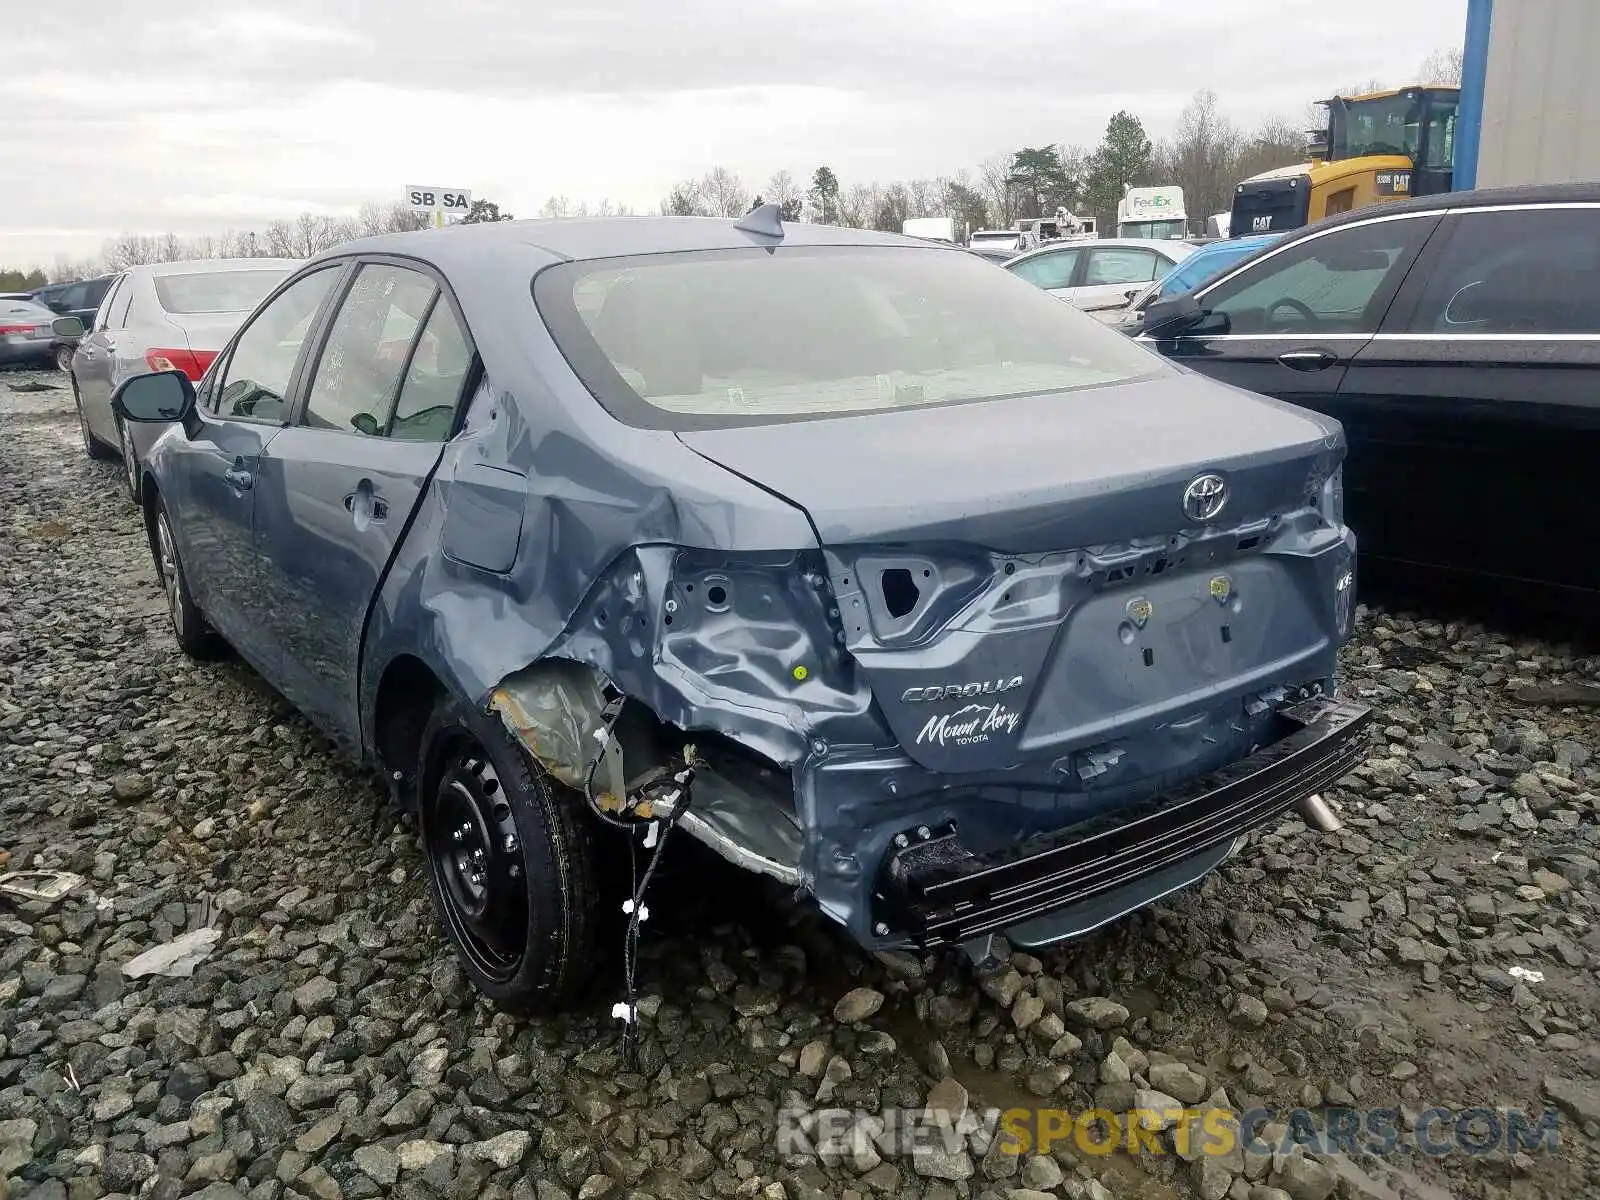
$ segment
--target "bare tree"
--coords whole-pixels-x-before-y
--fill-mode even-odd
[[[539,210],[539,216],[546,219],[567,217],[571,214],[572,202],[565,194],[548,197]]]
[[[712,169],[701,181],[701,193],[712,216],[739,217],[750,209],[751,197],[737,174],[719,166]]]
[[[1308,156],[1306,132],[1284,118],[1270,118],[1259,126],[1242,145],[1234,165],[1233,173],[1236,181],[1245,179],[1262,172],[1307,161]]]
[[[1009,154],[998,154],[985,160],[980,164],[979,173],[981,191],[987,202],[991,218],[1001,227],[1009,226],[1015,215],[1014,191],[1011,181],[1013,155]]]
[[[1180,115],[1174,138],[1161,148],[1158,174],[1163,182],[1170,181],[1183,188],[1187,208],[1194,214],[1207,215],[1230,207],[1243,140],[1234,125],[1219,112],[1215,92],[1203,90],[1196,94]]]
[[[855,184],[840,195],[838,224],[845,227],[866,228],[871,226],[881,199],[882,189],[875,184]]]
[[[1459,86],[1462,80],[1463,48],[1460,44],[1437,49],[1420,65],[1418,82],[1425,84],[1446,84]]]
[[[699,180],[684,180],[675,185],[661,203],[660,210],[662,215],[683,216],[710,215],[710,209]]]

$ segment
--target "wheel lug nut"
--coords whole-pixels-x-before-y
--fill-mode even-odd
[[[458,843],[463,840],[463,835],[462,830],[458,829],[452,832],[453,840]]]
[[[512,852],[518,849],[518,841],[514,835],[507,835],[504,842],[504,849],[508,852]]]

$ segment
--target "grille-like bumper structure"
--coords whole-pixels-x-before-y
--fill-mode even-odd
[[[964,848],[954,827],[920,830],[885,859],[877,890],[878,916],[922,945],[944,945],[996,932],[1126,886],[1257,828],[1343,777],[1364,759],[1371,710],[1363,705],[1317,697],[1279,710],[1286,734],[1258,752],[1147,802],[1020,843],[1001,852],[978,856]]]

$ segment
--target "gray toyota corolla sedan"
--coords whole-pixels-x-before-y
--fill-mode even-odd
[[[609,857],[652,856],[674,831],[806,894],[866,948],[960,945],[979,958],[994,933],[1031,948],[1073,937],[1201,878],[1250,830],[1294,810],[1325,829],[1338,819],[1319,793],[1360,761],[1369,712],[1335,694],[1335,653],[1352,626],[1354,540],[1341,515],[1342,432],[1335,421],[1190,374],[970,253],[890,235],[781,222],[770,205],[739,220],[684,218],[511,222],[393,235],[342,245],[294,271],[251,315],[195,386],[179,370],[134,377],[117,390],[124,420],[169,423],[142,463],[144,513],[179,643],[198,656],[225,640],[326,733],[383,774],[394,802],[417,814],[439,918],[477,988],[500,1004],[527,1011],[566,1000],[595,960],[599,932],[624,899],[603,892]]]

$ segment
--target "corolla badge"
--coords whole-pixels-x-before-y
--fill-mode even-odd
[[[1019,676],[972,682],[907,688],[901,695],[902,703],[931,702],[949,699],[968,699],[998,695],[1023,687],[1025,677]]]
[[[1198,476],[1189,483],[1182,496],[1182,505],[1185,515],[1193,521],[1204,522],[1212,520],[1221,513],[1226,504],[1228,496],[1228,487],[1222,476],[1214,473],[1206,473]]]

